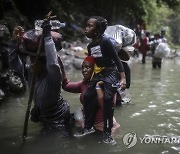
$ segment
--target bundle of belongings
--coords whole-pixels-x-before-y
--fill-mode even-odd
[[[111,26],[108,26],[105,32],[105,35],[111,39],[111,40],[115,46],[117,50],[119,56],[121,60],[126,61],[128,61],[130,58],[129,54],[127,53],[134,50],[133,44],[134,45],[136,41],[136,36],[135,32],[131,29],[121,25],[115,25]]]

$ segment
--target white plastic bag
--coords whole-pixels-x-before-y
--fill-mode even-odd
[[[79,108],[75,110],[74,113],[74,118],[76,122],[76,125],[82,127],[84,127],[84,117],[83,112],[81,108]]]
[[[106,35],[111,38],[112,38],[113,45],[114,43],[115,45],[118,44],[122,47],[131,46],[135,44],[136,40],[136,36],[135,32],[131,29],[121,25],[114,25],[112,26],[108,26],[106,30],[105,31],[105,35]]]
[[[159,43],[155,50],[154,56],[159,58],[163,58],[169,55],[170,51],[170,48],[169,48],[167,43],[162,43],[164,42],[160,43]]]

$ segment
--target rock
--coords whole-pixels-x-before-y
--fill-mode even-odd
[[[83,68],[82,67],[82,65],[83,59],[79,58],[74,58],[73,60],[73,64],[74,68],[79,69]]]

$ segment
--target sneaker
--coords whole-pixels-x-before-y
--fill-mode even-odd
[[[116,144],[116,142],[113,138],[110,133],[106,132],[103,134],[103,142],[107,144]]]
[[[86,128],[83,129],[79,132],[74,134],[74,137],[81,137],[95,132],[95,130],[93,128],[89,129],[84,129]]]

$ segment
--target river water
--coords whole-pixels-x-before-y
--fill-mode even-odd
[[[72,137],[66,136],[61,132],[42,135],[42,127],[40,124],[29,121],[28,130],[28,135],[24,143],[21,138],[28,99],[28,93],[21,96],[12,96],[7,101],[0,104],[0,154],[77,154],[106,154],[110,153],[127,154],[176,154],[180,153],[180,85],[179,87],[180,79],[180,58],[175,59],[167,59],[163,61],[161,70],[157,69],[152,69],[151,63],[151,59],[147,59],[147,63],[143,66],[139,60],[132,60],[130,64],[132,75],[132,79],[131,88],[128,90],[131,98],[131,102],[122,106],[117,106],[115,109],[115,115],[116,119],[121,125],[120,129],[116,132],[115,137],[117,143],[114,145],[107,145],[102,142],[102,132],[97,132],[79,139]],[[62,93],[65,99],[67,99],[70,103],[72,112],[77,108],[81,106],[79,102],[79,94],[70,94],[63,91]],[[74,70],[68,73],[69,78],[74,81],[77,81],[82,78],[80,71]]]

